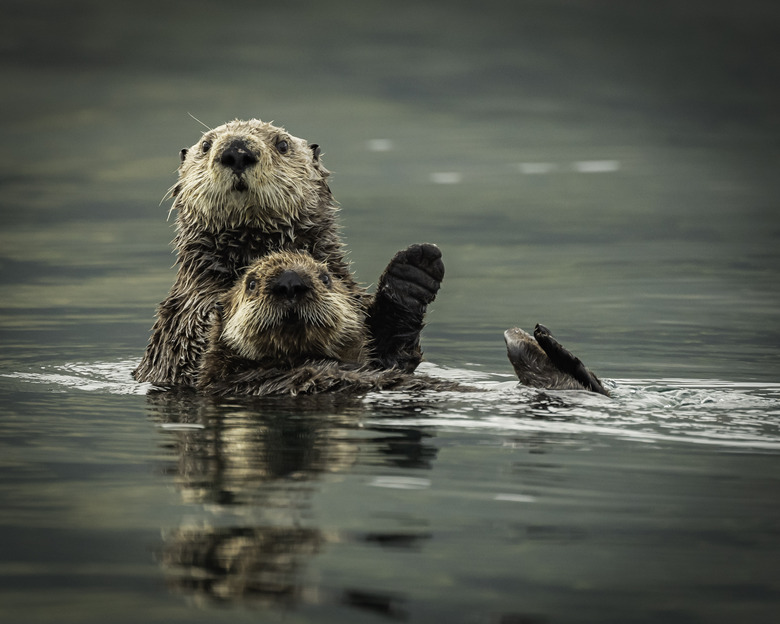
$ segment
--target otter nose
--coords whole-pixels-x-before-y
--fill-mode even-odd
[[[286,270],[281,273],[271,287],[272,293],[278,297],[285,298],[292,301],[296,300],[311,289],[302,279],[299,274],[292,270]]]
[[[239,174],[259,161],[244,141],[240,140],[233,140],[222,153],[220,159],[221,164],[226,167],[231,169],[235,174]]]

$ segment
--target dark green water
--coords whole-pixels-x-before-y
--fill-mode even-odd
[[[780,97],[780,13],[772,2],[625,3],[601,2],[297,3],[8,2],[0,27],[0,345],[0,620],[11,622],[357,622],[390,621],[487,623],[602,622],[772,622],[780,608],[777,555],[780,548],[780,244]],[[432,372],[482,383],[486,391],[466,397],[377,395],[345,404],[282,402],[208,404],[178,397],[150,396],[129,377],[148,337],[153,311],[173,281],[166,189],[174,182],[179,148],[194,143],[202,128],[188,113],[213,126],[235,117],[259,116],[323,146],[355,272],[370,285],[396,250],[416,241],[435,241],[442,249],[448,272],[423,337]],[[612,385],[614,398],[528,391],[513,384],[500,334],[514,324],[530,329],[541,320]]]

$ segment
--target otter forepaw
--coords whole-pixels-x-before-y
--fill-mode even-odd
[[[440,287],[444,274],[444,267],[439,248],[431,244],[415,244],[395,254],[380,278],[376,294],[367,312],[367,323],[371,336],[373,359],[380,368],[397,368],[412,373],[423,357],[419,342],[427,305],[433,301]]]
[[[394,255],[381,278],[378,289],[378,293],[389,297],[412,309],[423,308],[433,301],[440,287],[444,274],[444,266],[440,249],[436,245],[426,243],[412,245]]]

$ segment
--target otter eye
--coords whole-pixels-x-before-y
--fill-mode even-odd
[[[257,286],[257,284],[255,280],[249,280],[247,283],[247,290],[251,292],[255,290]]]
[[[204,154],[208,152],[211,146],[211,142],[207,140],[204,140],[201,144],[201,149]]]
[[[281,140],[276,143],[276,148],[280,154],[286,154],[289,150],[289,146],[288,142],[284,140]]]
[[[319,278],[325,286],[330,287],[332,282],[330,275],[327,273],[324,273],[320,274]]]

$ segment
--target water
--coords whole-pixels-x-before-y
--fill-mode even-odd
[[[613,380],[613,400],[585,393],[533,391],[500,378],[426,365],[427,372],[482,385],[478,394],[441,393],[425,397],[386,393],[351,401],[228,401],[218,404],[165,393],[148,395],[131,380],[132,361],[106,364],[77,363],[16,375],[4,382],[18,390],[6,404],[3,441],[4,606],[10,621],[46,621],[55,611],[63,621],[255,621],[368,621],[379,618],[419,621],[727,621],[746,617],[759,622],[776,607],[777,504],[780,385],[689,380]]]
[[[371,622],[774,622],[780,601],[777,573],[780,455],[778,183],[778,10],[763,2],[636,6],[576,2],[332,4],[300,3],[282,7],[236,2],[218,11],[204,3],[11,3],[0,29],[3,84],[0,202],[0,620],[12,622]],[[168,204],[159,202],[175,178],[178,148],[193,143],[201,128],[187,112],[213,126],[233,117],[261,116],[322,145],[356,274],[373,283],[394,251],[413,241],[435,241],[443,250],[447,274],[423,336],[428,372],[479,384],[485,391],[466,395],[371,395],[351,401],[206,401],[152,393],[129,377],[147,341],[154,307],[173,281]],[[505,327],[543,322],[609,383],[614,397],[531,391],[514,384],[500,337]]]

